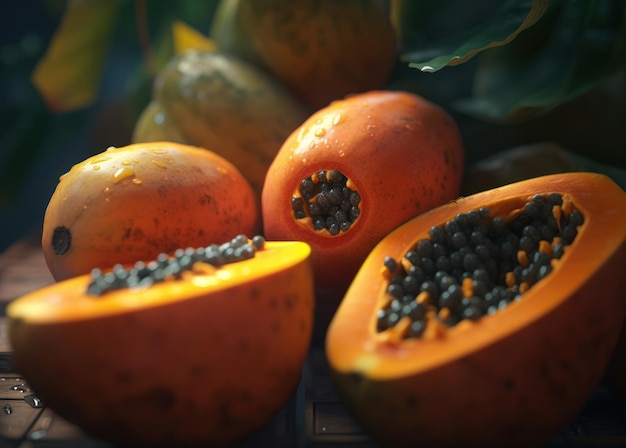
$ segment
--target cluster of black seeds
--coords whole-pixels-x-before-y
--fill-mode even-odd
[[[574,208],[570,200],[557,193],[545,195],[534,195],[510,222],[501,217],[493,217],[486,207],[460,214],[453,219],[430,229],[429,237],[421,240],[399,260],[389,257],[384,258],[385,270],[390,279],[387,290],[390,304],[378,312],[377,331],[384,331],[394,326],[406,315],[412,323],[403,337],[421,337],[430,318],[450,328],[465,319],[476,320],[487,314],[493,314],[515,300],[519,300],[524,292],[552,271],[552,261],[562,257],[565,247],[572,243],[577,235],[577,227],[583,223],[583,215]]]
[[[295,219],[300,220],[310,216],[314,230],[319,231],[325,229],[332,235],[348,231],[360,214],[359,206],[361,198],[358,192],[353,190],[347,186],[347,177],[337,170],[322,170],[302,180],[299,187],[300,196],[292,197],[291,204]]]
[[[109,291],[126,288],[147,287],[167,279],[179,279],[186,272],[192,271],[197,262],[217,267],[255,257],[256,251],[263,248],[265,241],[264,237],[259,235],[255,236],[250,241],[246,235],[238,235],[231,240],[222,244],[214,244],[204,247],[181,249],[176,250],[172,257],[165,253],[160,254],[156,259],[148,262],[138,261],[133,267],[127,268],[121,265],[115,265],[111,271],[105,272],[97,268],[92,270],[91,274],[92,280],[88,286],[87,293],[94,296],[99,296]]]

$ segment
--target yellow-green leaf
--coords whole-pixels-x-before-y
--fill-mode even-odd
[[[70,0],[61,22],[44,56],[37,65],[32,75],[32,81],[46,102],[50,110],[57,112],[66,112],[83,108],[90,105],[96,98],[114,21],[119,4],[119,0]]]
[[[172,29],[175,51],[178,55],[189,49],[194,49],[213,52],[217,49],[214,41],[193,28],[179,20],[175,20],[172,26]]]

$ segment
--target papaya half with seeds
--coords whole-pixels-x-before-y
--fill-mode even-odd
[[[404,92],[372,91],[336,101],[309,117],[284,143],[268,171],[262,194],[262,210],[264,231],[268,239],[304,240],[311,245],[317,290],[327,297],[324,301],[333,302],[332,312],[362,262],[378,241],[394,228],[414,216],[457,197],[461,181],[464,159],[463,144],[456,124],[444,110],[416,95]]]
[[[155,257],[162,252],[171,252],[180,247],[196,246],[228,239],[237,234],[253,234],[258,232],[260,223],[259,206],[251,186],[233,164],[217,154],[203,148],[167,142],[153,142],[110,148],[75,165],[61,177],[47,206],[43,221],[42,244],[45,260],[54,278],[60,280],[89,272],[94,268],[107,268],[117,263],[124,264]]]
[[[267,169],[283,142],[291,132],[305,120],[310,111],[299,102],[277,81],[256,67],[232,55],[206,51],[189,50],[174,57],[159,73],[154,83],[152,103],[156,103],[172,127],[176,129],[187,142],[214,151],[234,164],[249,182],[259,197]],[[152,126],[155,136],[151,136],[150,126],[146,125],[142,129],[136,128],[135,139],[153,140],[159,137],[163,127]],[[147,106],[144,113],[148,115],[155,104]]]
[[[424,213],[394,230],[375,247],[359,270],[328,328],[325,349],[337,394],[376,441],[389,446],[540,446],[575,418],[604,374],[626,313],[624,265],[626,261],[626,194],[609,177],[594,173],[565,173],[530,179],[463,198]]]
[[[201,261],[185,268],[185,254],[170,258],[168,268],[178,267],[183,273],[159,276],[157,267],[144,277],[156,281],[152,285],[116,286],[105,280],[112,273],[129,284],[134,271],[104,271],[96,279],[88,274],[59,282],[16,299],[7,307],[8,332],[17,368],[46,406],[94,436],[125,446],[230,446],[263,426],[287,403],[297,386],[308,351],[312,328],[313,286],[309,257],[310,249],[304,242],[267,242],[249,256],[222,265]],[[102,278],[110,286],[97,292],[93,288]],[[207,259],[212,246],[195,249]],[[222,254],[230,250],[219,245]]]
[[[388,2],[384,0],[301,0],[297,2],[278,0],[223,0],[218,8],[212,29],[213,36],[220,51],[237,55],[269,72],[298,97],[315,109],[327,106],[331,101],[342,98],[346,95],[383,88],[389,79],[397,59],[396,36],[390,19]]]

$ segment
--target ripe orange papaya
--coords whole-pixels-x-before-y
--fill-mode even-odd
[[[13,301],[7,310],[9,336],[17,368],[46,406],[92,435],[125,446],[180,447],[231,446],[266,424],[290,399],[299,381],[308,350],[312,327],[313,287],[308,245],[300,242],[267,242],[257,248],[237,237],[232,242],[203,246],[166,259],[159,257],[153,262],[78,276],[35,291]],[[217,264],[211,252],[227,258],[231,249],[247,256]],[[139,281],[130,281],[145,272]]]
[[[563,173],[530,179],[459,199],[415,217],[386,236],[369,255],[355,277],[330,324],[326,340],[326,353],[337,392],[359,422],[382,446],[437,446],[518,447],[541,446],[575,419],[604,375],[626,314],[624,297],[626,253],[626,193],[608,177],[597,173]]]
[[[44,257],[53,276],[57,280],[87,273],[94,268],[105,268],[117,263],[133,263],[137,260],[154,258],[161,252],[170,252],[180,247],[195,246],[228,239],[239,233],[256,234],[260,225],[260,214],[255,195],[250,185],[235,166],[222,157],[206,149],[169,142],[153,142],[110,148],[75,165],[62,176],[51,197],[44,216],[42,239]]]
[[[332,311],[368,253],[391,230],[411,218],[427,210],[457,197],[461,182],[464,157],[463,144],[456,124],[444,110],[416,95],[404,92],[373,91],[336,101],[315,113],[285,141],[268,171],[262,194],[262,210],[264,231],[268,239],[304,240],[311,245],[320,309],[327,303]]]

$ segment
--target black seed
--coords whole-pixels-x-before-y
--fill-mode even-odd
[[[429,257],[432,255],[433,251],[433,242],[427,239],[423,239],[418,242],[417,247],[417,253],[422,257]]]
[[[387,256],[384,259],[384,265],[388,270],[389,272],[393,273],[397,270],[398,264],[397,262],[394,258]]]
[[[442,243],[446,241],[446,236],[445,232],[442,228],[437,226],[433,226],[429,231],[430,239],[434,242]]]

